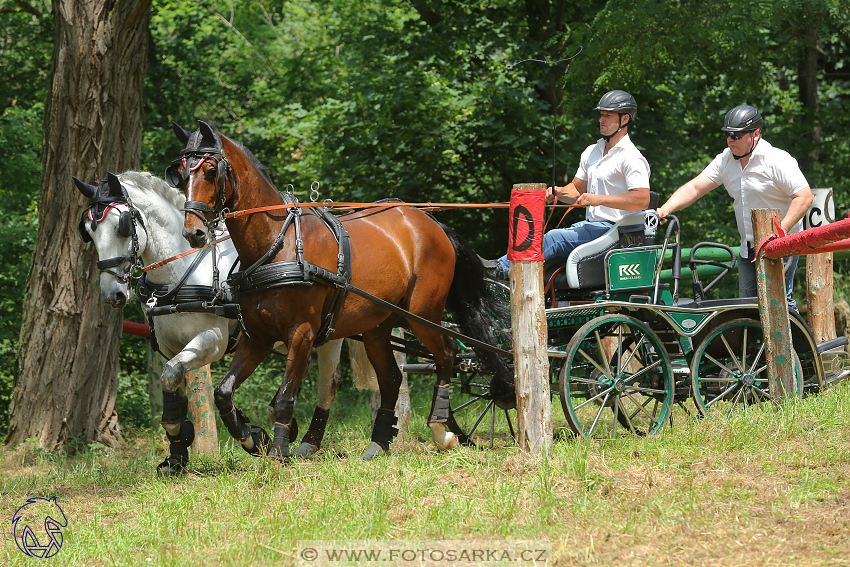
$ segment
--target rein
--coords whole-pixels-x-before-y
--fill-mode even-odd
[[[191,254],[198,252],[202,248],[194,248],[174,256],[153,263],[145,267],[141,268],[141,272],[145,273],[151,270],[156,269],[176,260]],[[209,245],[215,245],[231,238],[229,234],[211,242]]]
[[[368,203],[342,202],[336,203],[324,201],[326,202],[298,203],[298,207],[325,207],[329,210],[351,210],[367,208],[390,208],[402,206],[419,208],[430,211],[466,208],[509,208],[511,204],[506,202],[477,204],[455,203],[413,203],[394,201],[396,202]],[[293,205],[282,204],[235,211],[222,212],[221,217],[225,219],[234,218],[256,213],[289,208]],[[545,206],[553,208],[567,208],[566,214],[576,206],[552,204]]]

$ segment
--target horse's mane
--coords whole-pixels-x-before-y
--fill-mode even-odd
[[[238,141],[228,138],[228,139],[242,151],[254,166],[274,188],[274,184],[269,175],[267,167],[258,160],[245,145]]]
[[[154,192],[179,209],[183,208],[185,204],[185,195],[177,189],[170,186],[162,179],[144,171],[127,171],[120,175],[121,180],[132,184],[140,188]]]

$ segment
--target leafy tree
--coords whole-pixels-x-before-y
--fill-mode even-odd
[[[49,1],[21,2],[0,1],[0,74],[4,79],[0,84],[0,144],[7,159],[0,160],[0,198],[4,213],[0,218],[0,286],[4,291],[0,299],[0,435],[5,435],[8,405],[11,397],[14,368],[22,316],[21,308],[37,227],[36,202],[39,188],[41,137],[44,101],[49,80],[50,58],[52,47],[52,20]]]

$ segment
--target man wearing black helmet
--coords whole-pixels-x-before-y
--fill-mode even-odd
[[[647,208],[650,199],[649,186],[650,169],[647,161],[629,138],[628,129],[636,116],[637,106],[634,97],[622,90],[614,90],[603,95],[595,109],[600,112],[599,125],[601,137],[596,143],[587,147],[581,155],[579,167],[572,181],[565,186],[548,188],[546,197],[548,204],[557,200],[570,204],[586,207],[586,220],[574,224],[568,228],[551,230],[544,235],[543,242],[544,260],[566,259],[570,252],[580,245],[602,236],[629,211],[641,210]],[[509,265],[506,255],[494,262],[491,273],[494,277],[506,279]]]
[[[741,237],[739,265],[739,297],[752,297],[757,295],[755,266],[750,262],[754,255],[754,241],[751,214],[753,208],[774,208],[780,210],[782,228],[786,234],[798,232],[802,227],[802,219],[813,201],[813,194],[795,159],[786,152],[773,146],[761,137],[762,118],[754,107],[740,104],[726,114],[722,131],[726,133],[727,149],[718,155],[698,176],[681,186],[657,212],[661,218],[688,206],[710,191],[722,184],[732,198],[737,225]],[[785,285],[790,309],[796,310],[796,303],[791,297],[794,276],[799,256],[785,258]]]

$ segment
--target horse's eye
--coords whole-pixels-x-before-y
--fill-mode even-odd
[[[212,167],[205,171],[205,178],[207,181],[214,182],[216,177],[216,168]]]

